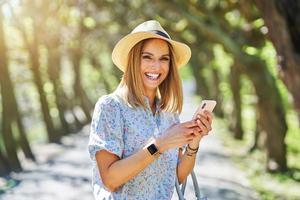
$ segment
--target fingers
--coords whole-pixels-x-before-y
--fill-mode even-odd
[[[207,129],[207,131],[211,131],[212,130],[211,125],[207,119],[205,117],[201,116],[202,117],[198,118],[197,122],[198,122],[199,127],[203,130]],[[206,127],[203,129],[202,126]]]
[[[182,126],[186,128],[191,128],[195,126],[197,126],[197,122],[195,120],[192,120],[182,123]]]
[[[171,140],[173,141],[169,141],[169,145],[175,147],[179,147],[189,143],[189,142],[193,141],[193,140],[195,136],[191,135],[190,136],[178,138],[176,139]]]
[[[204,114],[206,115],[207,119],[210,124],[212,123],[213,116],[211,112],[207,111],[205,111]]]
[[[193,135],[194,136],[199,135],[200,129],[198,126],[199,125],[195,126],[191,128],[185,128],[183,132],[182,133],[186,136]]]
[[[196,120],[191,120],[183,123],[175,124],[172,126],[170,128],[168,136],[169,140],[168,139],[168,144],[173,147],[179,147],[183,145],[187,144],[191,142],[197,137],[207,135],[209,131],[213,130],[212,129],[211,125],[213,116],[212,116],[211,112],[205,111],[204,114],[198,114]]]
[[[204,134],[206,134],[210,131],[212,130],[211,123],[212,125],[212,114],[210,112],[206,111],[205,111],[204,115],[201,114],[197,115],[197,120],[196,120],[200,129],[201,129]]]
[[[213,118],[212,114],[208,111],[206,111],[202,114],[197,115],[198,117],[201,116],[206,119],[209,123],[211,123]]]
[[[197,135],[193,132],[197,132],[198,135],[200,130],[200,129],[198,126],[196,121],[194,120],[192,121],[190,121],[183,123],[178,124],[174,126],[169,127],[169,128],[164,135],[169,147],[179,147],[189,143],[192,142]]]
[[[201,135],[201,130],[199,126],[195,127],[194,127],[192,131],[193,131],[193,135],[197,136]]]
[[[200,133],[203,134],[204,132],[204,135],[207,131],[208,133],[207,127],[202,123],[200,119],[197,119],[197,122],[200,129]]]

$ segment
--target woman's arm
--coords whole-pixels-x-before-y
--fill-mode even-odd
[[[183,183],[186,178],[192,171],[194,167],[196,158],[196,153],[187,153],[187,151],[186,150],[184,154],[182,148],[180,148],[178,153],[179,163],[177,167],[177,177],[180,184]]]
[[[151,155],[145,147],[136,153],[124,159],[120,159],[117,155],[111,153],[105,150],[98,151],[96,154],[96,159],[100,174],[103,182],[106,187],[111,191],[115,191],[118,187],[122,185],[134,177],[151,163],[155,160],[157,156]]]
[[[134,154],[126,158],[121,159],[116,155],[109,152],[105,150],[98,151],[96,154],[96,159],[100,174],[102,180],[105,186],[111,191],[115,191],[119,187],[137,175],[151,163],[155,160],[156,156],[151,155],[146,148],[149,144],[145,145],[146,146]],[[158,148],[161,153],[169,149],[177,147],[182,146],[187,143],[192,141],[194,137],[195,127],[198,124],[194,121],[191,121],[179,124],[178,124],[171,127],[164,133],[162,137],[158,138],[153,142]]]

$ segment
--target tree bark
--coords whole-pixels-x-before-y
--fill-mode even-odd
[[[203,98],[209,98],[210,96],[210,95],[206,81],[206,78],[204,77],[202,72],[204,67],[204,64],[199,57],[199,53],[200,53],[197,48],[193,48],[194,50],[193,54],[191,58],[190,62],[192,73],[196,83],[196,89],[195,93]]]
[[[22,170],[21,164],[17,155],[17,148],[16,141],[13,135],[12,125],[14,117],[16,115],[14,105],[14,101],[13,88],[12,83],[9,77],[8,65],[7,58],[7,51],[5,43],[5,39],[3,27],[3,17],[0,9],[0,61],[1,59],[0,66],[0,81],[2,101],[2,108],[3,112],[2,121],[2,136],[6,152],[6,156],[7,156],[9,164],[12,170],[18,172]]]
[[[254,135],[254,139],[252,144],[249,149],[249,151],[250,153],[257,149],[258,149],[262,150],[264,147],[266,143],[266,135],[265,131],[263,131],[261,126],[261,122],[258,110],[256,110],[256,123]]]
[[[50,111],[48,103],[43,87],[43,83],[42,78],[40,73],[39,52],[38,48],[39,44],[37,32],[36,22],[33,16],[29,16],[33,18],[32,35],[32,40],[31,40],[27,37],[25,25],[20,21],[18,17],[15,16],[13,10],[11,10],[12,12],[12,16],[15,22],[16,26],[16,27],[20,32],[25,45],[29,53],[29,61],[31,66],[30,70],[32,71],[34,82],[37,88],[41,105],[41,111],[43,116],[44,122],[46,126],[47,134],[49,142],[59,142],[60,138],[60,137],[59,133],[55,131],[54,125],[50,114]]]
[[[268,35],[276,50],[277,54],[278,70],[281,78],[287,87],[293,97],[294,107],[300,117],[300,94],[299,90],[300,86],[300,30],[300,23],[299,19],[300,15],[300,6],[299,1],[293,0],[281,0],[277,1],[273,0],[254,0],[257,7],[261,12],[261,14],[265,22],[265,24],[268,28]]]
[[[60,66],[60,53],[58,49],[58,42],[54,42],[54,44],[57,44],[57,46],[49,46],[48,44],[48,64],[47,69],[49,77],[53,85],[56,105],[59,113],[59,117],[63,132],[64,136],[70,132],[70,126],[67,121],[65,117],[65,112],[67,111],[67,107],[64,102],[63,99],[65,95],[62,86],[60,78],[60,71],[61,73]]]
[[[8,158],[0,151],[0,176],[3,176],[8,174],[12,171],[11,170],[9,166]]]
[[[33,153],[26,135],[25,129],[22,121],[22,117],[19,112],[17,102],[14,102],[15,106],[13,107],[17,110],[14,112],[17,114],[16,119],[18,127],[19,133],[19,143],[22,150],[26,158],[33,160],[31,161],[36,161],[36,159]],[[13,99],[17,100],[16,99],[15,96]]]
[[[262,128],[266,132],[267,136],[266,142],[267,152],[267,171],[287,171],[286,148],[285,139],[287,127],[285,116],[285,112],[283,107],[282,100],[277,87],[275,81],[274,77],[272,77],[266,66],[264,62],[258,59],[254,59],[254,60],[247,64],[247,66],[251,66],[252,70],[246,70],[245,72],[253,83],[256,93],[258,97],[258,107]]]
[[[224,113],[222,109],[222,104],[223,106],[221,93],[219,87],[219,86],[221,82],[218,71],[214,68],[212,70],[212,76],[213,82],[212,87],[211,98],[216,100],[218,103],[218,104],[215,109],[214,112],[217,116],[222,117],[220,118],[224,117]]]
[[[49,105],[43,87],[43,83],[40,71],[39,56],[38,44],[38,40],[36,32],[36,28],[37,27],[33,26],[33,41],[30,43],[28,39],[26,37],[25,30],[21,30],[24,39],[26,44],[29,51],[29,55],[31,66],[31,70],[33,74],[34,80],[34,82],[37,88],[39,95],[41,105],[41,109],[46,127],[47,133],[48,138],[49,142],[59,142],[60,138],[60,134],[56,131],[55,130],[53,122],[50,113]]]
[[[34,161],[35,161],[35,157],[31,149],[29,142],[27,138],[25,129],[22,121],[22,117],[19,111],[17,100],[15,96],[13,84],[10,78],[9,73],[9,71],[6,60],[3,64],[3,69],[6,68],[3,72],[4,77],[6,78],[2,80],[6,82],[7,86],[6,85],[5,90],[9,91],[6,93],[8,94],[10,99],[11,99],[12,108],[14,108],[14,111],[9,115],[12,115],[11,127],[13,124],[13,122],[16,122],[18,127],[19,135],[19,139],[18,141],[23,152],[26,158],[28,158]],[[6,56],[6,50],[4,36],[3,28],[2,23],[2,19],[0,20],[1,26],[1,39],[3,47],[3,60],[8,59]]]
[[[109,83],[103,73],[103,68],[99,61],[98,61],[96,57],[92,56],[90,57],[90,61],[92,65],[95,69],[99,71],[100,75],[99,81],[101,81],[103,83],[106,93],[108,93],[112,92],[112,89]]]
[[[244,135],[244,132],[242,128],[242,114],[241,97],[240,92],[241,88],[240,77],[240,73],[237,68],[237,67],[232,66],[234,67],[231,67],[230,79],[230,83],[232,92],[234,105],[233,110],[232,116],[233,120],[233,130],[234,138],[237,139],[242,140]]]
[[[81,82],[81,75],[80,64],[81,56],[82,56],[79,48],[77,49],[78,48],[74,49],[73,49],[71,57],[72,62],[75,76],[73,87],[74,91],[76,104],[81,106],[82,109],[85,115],[88,124],[91,120],[91,117],[92,103],[91,103],[82,87]]]

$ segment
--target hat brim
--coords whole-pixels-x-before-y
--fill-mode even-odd
[[[112,60],[115,65],[122,71],[124,72],[127,66],[128,62],[128,55],[131,49],[139,42],[145,39],[156,38],[164,40],[168,42],[172,45],[174,52],[175,61],[178,68],[185,65],[189,60],[191,56],[191,50],[186,44],[169,39],[151,32],[135,32],[137,33],[132,33],[125,36],[116,44],[113,50],[112,55]]]

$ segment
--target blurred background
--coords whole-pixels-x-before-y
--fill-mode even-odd
[[[47,163],[49,168],[54,167],[53,163],[63,162],[68,159],[80,161],[80,155],[87,155],[86,144],[94,104],[99,97],[113,91],[120,80],[122,73],[111,62],[111,52],[116,42],[141,22],[151,19],[158,20],[173,38],[188,44],[192,50],[192,57],[187,66],[182,68],[180,72],[185,87],[192,87],[190,94],[198,103],[200,99],[215,99],[218,103],[215,112],[214,129],[229,158],[245,176],[254,192],[262,199],[300,199],[300,30],[300,0],[169,0],[165,1],[125,0],[0,0],[0,176],[0,198],[11,200],[24,181],[42,168],[43,164]],[[91,199],[90,180],[90,170],[79,176],[76,172],[76,167],[85,169],[91,164],[85,161],[68,164],[74,168],[67,169],[74,177],[69,179],[74,189],[87,187],[86,198],[77,196],[71,199]],[[53,183],[45,183],[40,175],[36,174],[34,187]],[[55,158],[62,154],[67,155],[59,160]],[[79,154],[64,154],[64,152],[75,152]],[[30,190],[26,190],[26,194],[30,197]],[[58,174],[56,180],[62,181]],[[57,173],[63,168],[58,167]]]

